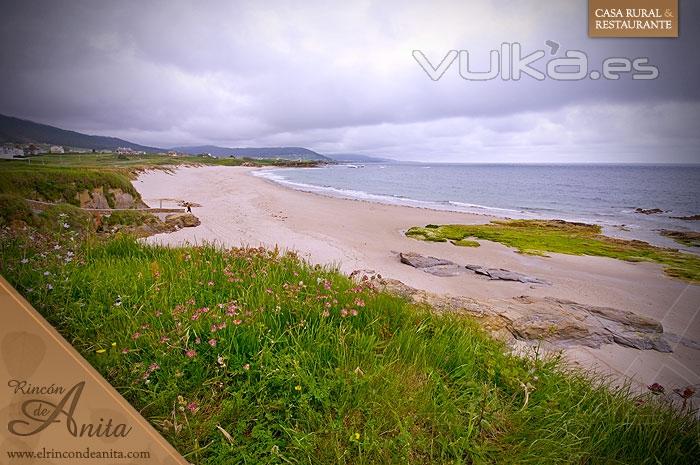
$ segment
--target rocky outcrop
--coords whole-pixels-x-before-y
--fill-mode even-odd
[[[120,189],[111,188],[106,191],[102,188],[93,188],[93,191],[85,190],[75,194],[81,208],[90,209],[108,209],[112,208],[121,209],[139,209],[148,207],[139,199],[134,197],[132,194],[124,192]]]
[[[400,253],[399,256],[401,262],[430,274],[443,277],[450,276],[454,276],[465,273],[466,269],[455,263],[448,260],[427,256],[428,257],[415,253],[409,252],[407,253]]]
[[[641,208],[636,208],[635,211],[637,213],[648,215],[654,214],[658,214],[663,213],[663,210],[662,210],[658,208],[645,209]]]
[[[480,301],[467,297],[440,295],[416,289],[396,280],[384,279],[367,271],[354,272],[354,278],[369,279],[379,288],[403,297],[416,303],[429,305],[435,312],[465,314],[476,319],[484,329],[507,342],[522,341],[535,343],[543,341],[562,348],[574,345],[598,348],[606,344],[616,344],[641,350],[655,350],[661,352],[672,352],[671,344],[679,343],[692,348],[700,348],[700,343],[671,334],[664,333],[662,324],[657,320],[628,311],[607,307],[589,305],[552,297],[521,296],[510,299],[491,299],[487,301]]]
[[[668,237],[681,244],[692,247],[700,247],[700,232],[692,231],[676,231],[663,229],[659,231],[662,236]]]
[[[695,214],[697,215],[681,216],[671,216],[670,218],[683,220],[688,221],[700,221],[700,215]]]
[[[524,283],[543,284],[550,284],[545,281],[540,279],[504,269],[487,268],[477,265],[471,265],[467,264],[465,268],[474,272],[477,274],[487,276],[492,280],[515,281]]]
[[[175,230],[184,228],[189,227],[195,227],[200,225],[201,223],[197,217],[190,213],[177,213],[175,214],[167,215],[165,219],[165,225],[168,230]]]
[[[430,256],[425,256],[411,252],[399,253],[400,262],[408,265],[430,274],[443,277],[459,275],[470,271],[493,280],[512,281],[533,284],[550,284],[545,281],[535,277],[504,269],[488,268],[478,265],[469,265],[462,266],[451,261]]]

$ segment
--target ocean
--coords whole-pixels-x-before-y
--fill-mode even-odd
[[[549,164],[545,165],[519,164],[425,164],[403,163],[332,164],[316,168],[294,168],[262,170],[257,175],[292,188],[332,196],[434,209],[486,214],[512,218],[560,219],[600,224],[607,235],[644,240],[660,245],[680,248],[684,247],[658,234],[659,229],[700,231],[700,222],[671,218],[700,214],[700,165],[631,165]],[[662,213],[648,215],[636,212],[636,208],[661,209]]]

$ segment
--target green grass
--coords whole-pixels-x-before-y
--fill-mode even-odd
[[[316,166],[318,162],[312,161],[275,160],[240,158],[215,158],[192,156],[185,156],[173,157],[165,155],[151,154],[121,156],[110,153],[89,153],[85,154],[70,153],[66,154],[48,154],[30,157],[25,159],[5,160],[0,160],[0,169],[15,165],[30,166],[54,166],[68,168],[103,168],[119,169],[130,172],[146,169],[159,168],[173,168],[180,165],[240,166],[244,163],[259,166]]]
[[[142,245],[126,235],[96,240],[71,227],[59,232],[0,228],[0,272],[193,464],[272,463],[365,464],[397,463],[511,464],[692,464],[700,458],[700,427],[693,414],[670,409],[649,394],[634,398],[627,390],[593,384],[585,375],[559,369],[556,359],[516,358],[464,316],[440,315],[374,289],[370,282],[355,283],[333,270],[310,266],[295,256],[265,249],[167,248]]]
[[[663,264],[666,274],[694,283],[700,282],[700,257],[672,249],[660,248],[641,241],[616,239],[602,235],[600,226],[554,220],[506,220],[477,225],[430,225],[410,228],[405,235],[416,239],[439,242],[451,241],[454,245],[464,245],[465,241],[471,243],[470,237],[497,242],[517,249],[521,254],[544,255],[549,252],[573,255],[585,255],[607,257],[629,261],[649,261]]]
[[[86,190],[91,191],[97,188],[102,189],[108,201],[113,197],[108,189],[120,189],[124,192],[131,194],[135,199],[140,199],[140,195],[133,187],[128,177],[123,173],[113,169],[95,169],[76,167],[29,165],[14,162],[4,163],[0,169],[0,193],[13,195],[40,201],[68,203],[79,206],[78,194]]]

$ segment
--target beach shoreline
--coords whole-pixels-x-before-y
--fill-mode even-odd
[[[156,170],[143,173],[133,183],[148,205],[184,200],[198,204],[192,211],[203,222],[200,226],[149,237],[146,242],[173,246],[209,242],[227,247],[244,246],[263,246],[294,250],[313,263],[336,266],[347,275],[356,269],[376,272],[387,278],[398,280],[411,287],[436,294],[466,297],[488,302],[527,295],[537,298],[549,297],[634,312],[661,321],[665,331],[687,336],[700,334],[700,318],[696,317],[700,300],[700,287],[666,276],[658,264],[625,262],[609,258],[552,254],[548,258],[523,255],[498,243],[481,240],[478,248],[455,247],[448,243],[432,243],[410,239],[403,234],[409,227],[429,224],[482,224],[499,217],[482,214],[441,211],[418,207],[377,203],[368,200],[339,198],[293,189],[251,174],[252,168],[236,167],[177,168],[171,172]],[[607,344],[598,349],[576,346],[566,349],[567,357],[587,368],[594,368],[605,374],[629,379],[639,387],[655,382],[675,386],[699,383],[700,351],[676,343],[673,354]],[[434,276],[401,263],[398,257],[399,252],[410,252],[450,260],[456,263],[502,268],[538,277],[552,285],[513,282],[490,281],[472,273],[446,277]]]

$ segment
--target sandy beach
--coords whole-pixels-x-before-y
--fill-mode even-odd
[[[192,212],[203,222],[200,226],[149,237],[148,242],[170,245],[211,242],[226,246],[264,246],[295,250],[312,262],[337,266],[346,274],[356,270],[372,270],[416,288],[436,293],[470,297],[484,302],[521,296],[554,297],[592,305],[607,306],[648,316],[661,321],[665,331],[696,340],[700,332],[700,286],[688,284],[665,275],[660,265],[649,263],[632,263],[606,258],[553,254],[549,257],[526,256],[498,243],[482,241],[479,248],[456,247],[448,243],[429,243],[408,238],[403,233],[407,228],[433,223],[487,223],[492,217],[328,197],[289,189],[252,175],[254,168],[234,167],[177,168],[174,172],[150,171],[139,176],[134,185],[149,206],[171,206],[182,200],[199,204]],[[640,350],[609,344],[598,349],[576,346],[566,350],[569,360],[602,372],[627,377],[639,387],[656,382],[673,387],[700,383],[700,351],[678,344],[672,344],[673,353]],[[457,263],[508,269],[541,278],[552,285],[537,285],[515,282],[491,281],[472,273],[451,277],[437,277],[399,262],[398,252],[412,252],[451,260]]]

